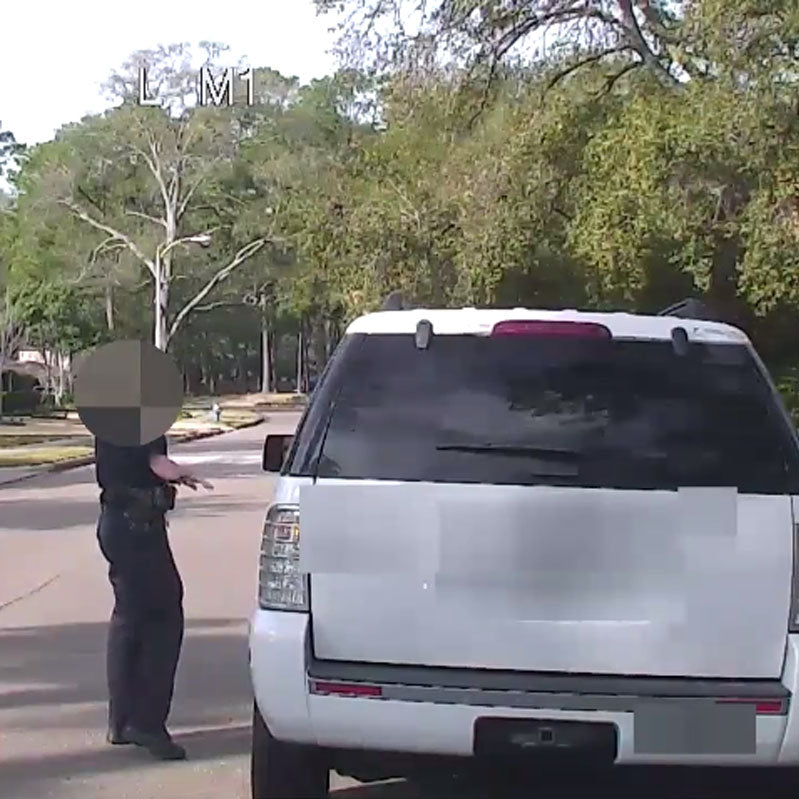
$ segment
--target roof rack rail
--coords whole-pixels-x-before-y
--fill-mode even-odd
[[[391,311],[408,310],[413,309],[413,305],[407,301],[402,291],[398,290],[395,290],[386,297],[383,303],[381,310],[386,311]]]
[[[698,299],[692,298],[691,297],[674,304],[659,312],[658,316],[672,316],[680,318],[686,318],[697,319],[707,321],[720,321],[707,305]]]

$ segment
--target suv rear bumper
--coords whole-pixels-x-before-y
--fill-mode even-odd
[[[396,682],[404,667],[375,667],[315,662],[310,655],[309,617],[305,614],[257,610],[250,627],[250,667],[256,702],[271,732],[278,739],[332,748],[467,757],[473,754],[475,721],[484,717],[612,722],[618,730],[617,765],[664,765],[799,766],[799,714],[790,698],[799,691],[799,636],[790,636],[782,681],[748,684],[750,697],[784,701],[781,714],[758,715],[755,724],[755,749],[749,753],[688,755],[682,754],[640,754],[635,748],[634,709],[642,701],[658,703],[696,694],[700,681],[685,681],[686,691],[674,692],[679,680],[656,680],[587,678],[584,689],[568,693],[551,684],[516,691],[509,685],[499,690],[494,686],[477,687],[472,680],[467,687],[437,684],[418,685]],[[373,685],[381,685],[381,696],[343,696],[311,690],[317,681],[338,682],[366,680]],[[747,684],[736,684],[727,687],[727,698],[741,697]],[[624,689],[624,685],[647,685],[645,697]],[[436,674],[436,669],[415,670],[419,673]],[[723,689],[713,695],[724,696]]]

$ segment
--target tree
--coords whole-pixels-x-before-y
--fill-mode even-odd
[[[529,0],[525,2],[440,0],[416,10],[404,0],[348,0],[341,46],[344,56],[415,87],[416,107],[431,82],[442,89],[449,79],[472,106],[477,88],[483,91],[476,110],[487,119],[463,145],[472,162],[446,173],[460,175],[460,220],[456,256],[482,302],[489,301],[511,271],[530,272],[527,264],[554,252],[579,268],[593,305],[632,307],[687,288],[682,273],[732,319],[749,320],[751,309],[763,314],[799,300],[796,278],[796,110],[791,88],[795,77],[799,24],[794,4],[783,0],[763,6],[743,1],[693,0],[672,3],[643,0]],[[492,119],[499,106],[488,90],[524,65],[529,87],[539,86],[540,105],[526,104],[529,124],[515,113]],[[467,142],[484,142],[493,128],[504,145],[477,153]],[[322,13],[339,6],[331,0],[316,0]],[[537,47],[544,30],[553,46]],[[453,141],[443,165],[460,149]]]
[[[286,246],[263,255],[260,261],[262,267],[247,294],[260,310],[264,388],[275,359],[272,350],[277,338],[278,319],[296,328],[298,384],[304,381],[309,370],[308,357],[316,349],[316,360],[323,363],[332,348],[343,311],[346,277],[336,270],[340,262],[331,257],[331,250],[348,236],[345,228],[336,228],[344,219],[338,209],[351,188],[349,168],[356,159],[360,137],[369,134],[369,126],[356,120],[365,110],[358,96],[366,88],[355,73],[344,72],[302,88],[273,74],[258,81],[276,99],[263,105],[269,109],[242,150],[242,164],[254,192],[259,186],[284,199],[276,222]]]
[[[553,307],[568,297],[580,298],[584,276],[566,248],[567,220],[574,214],[573,182],[585,143],[601,126],[618,99],[580,105],[574,83],[557,88],[545,106],[541,101],[549,76],[525,70],[505,70],[485,104],[481,92],[475,92],[469,105],[453,95],[460,78],[441,70],[422,76],[399,73],[383,83],[379,92],[382,127],[362,131],[355,146],[317,173],[301,206],[302,255],[313,268],[308,284],[320,286],[312,295],[333,300],[347,316],[379,307],[387,293],[400,288],[420,303],[470,305],[502,302],[518,304],[520,298]],[[605,77],[596,75],[589,89],[597,92],[604,87]],[[476,107],[484,105],[480,125],[469,124]]]
[[[769,345],[769,357],[790,361],[799,311],[799,123],[794,92],[799,25],[792,2],[611,0],[437,1],[424,19],[392,16],[409,2],[344,0],[351,15],[343,43],[353,51],[348,67],[307,86],[268,69],[255,70],[255,103],[202,109],[192,100],[197,63],[186,45],[135,54],[112,81],[118,108],[65,129],[20,159],[11,250],[4,249],[19,288],[15,314],[37,345],[66,348],[117,336],[143,337],[153,325],[184,367],[191,390],[213,391],[232,386],[306,385],[328,356],[350,317],[379,307],[386,294],[399,288],[422,304],[621,308],[653,311],[696,292]],[[137,67],[147,63],[151,88],[170,101],[168,110],[136,106]],[[225,48],[206,43],[205,60],[218,65]],[[370,65],[364,44],[377,35],[383,44]],[[550,30],[559,45],[536,51],[543,30]]]
[[[315,0],[319,13],[348,12],[339,25],[342,34],[340,52],[350,63],[367,64],[376,71],[400,68],[427,71],[436,65],[450,63],[467,70],[465,74],[490,82],[500,64],[522,60],[561,60],[563,74],[613,57],[622,72],[640,66],[649,70],[661,82],[674,88],[696,69],[682,34],[680,13],[683,3],[653,0],[442,0],[421,4],[407,0]],[[551,43],[544,48],[544,37]]]
[[[0,209],[0,420],[3,414],[3,397],[2,376],[5,369],[24,340],[25,329],[18,312],[18,293],[15,281],[16,275],[11,267],[16,221],[13,212],[7,209]]]
[[[283,327],[303,326],[305,340],[327,355],[336,336],[337,305],[325,288],[324,270],[310,261],[304,243],[313,221],[304,217],[305,203],[319,203],[319,175],[343,176],[342,160],[351,147],[352,75],[305,87],[266,68],[256,71],[256,103],[220,110],[179,105],[172,115],[128,104],[62,130],[55,139],[28,152],[18,182],[19,272],[26,275],[26,309],[37,346],[66,347],[57,331],[90,328],[97,343],[110,335],[145,336],[146,319],[141,307],[142,292],[155,281],[151,266],[161,265],[162,298],[167,295],[167,314],[161,314],[161,339],[171,343],[188,323],[194,336],[203,325],[192,318],[207,315],[213,328],[226,308],[237,308],[261,323],[262,387],[270,388],[278,340],[282,341]],[[178,47],[168,71],[176,96],[180,94],[180,70],[173,64],[182,51]],[[114,86],[125,97],[135,89],[121,78]],[[82,303],[91,311],[73,320],[73,303]],[[179,346],[181,357],[197,358],[196,348]],[[246,308],[254,300],[258,313]]]
[[[267,223],[245,233],[240,221],[241,198],[229,190],[241,134],[233,116],[211,107],[180,108],[174,117],[163,109],[140,107],[128,100],[129,88],[121,90],[123,105],[101,117],[85,120],[62,131],[48,149],[47,156],[31,160],[21,183],[36,203],[45,204],[48,198],[102,238],[93,245],[94,258],[122,250],[146,270],[153,284],[154,343],[164,350],[185,319],[245,262],[272,242],[272,227]],[[183,64],[183,72],[164,69],[172,81],[172,98],[181,97],[190,72]],[[183,293],[181,306],[174,309],[174,289],[177,282],[192,289]],[[160,51],[159,56],[175,57],[185,53],[182,45]],[[134,55],[127,67],[143,63],[154,54],[147,52]],[[114,86],[129,87],[134,75],[117,75]],[[263,198],[260,207],[277,204],[275,198]],[[254,214],[257,197],[247,206]]]
[[[91,316],[80,292],[73,286],[53,281],[49,283],[38,282],[32,285],[19,286],[18,316],[25,322],[25,338],[27,346],[39,350],[45,367],[47,392],[57,405],[61,404],[66,393],[71,391],[71,373],[68,366],[71,357],[102,342],[102,328]]]
[[[579,212],[571,231],[572,246],[596,269],[597,288],[605,297],[636,304],[648,280],[646,265],[656,259],[661,271],[675,267],[689,273],[711,304],[731,320],[755,326],[752,310],[763,315],[786,303],[799,307],[799,293],[795,289],[799,263],[796,258],[797,231],[792,210],[796,205],[799,131],[794,94],[785,81],[786,60],[768,15],[748,19],[765,37],[759,39],[743,21],[745,3],[724,8],[733,15],[739,14],[738,27],[726,28],[727,44],[721,48],[715,3],[692,5],[687,21],[704,52],[713,57],[714,79],[692,80],[679,97],[643,81],[615,116],[586,147],[579,184]],[[771,58],[759,48],[765,39]]]
[[[24,151],[24,147],[16,141],[14,135],[10,131],[4,130],[0,120],[0,179],[7,177],[15,172],[16,164],[16,158]]]

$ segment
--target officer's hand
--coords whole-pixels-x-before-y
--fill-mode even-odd
[[[198,484],[209,490],[213,489],[213,485],[209,482],[197,477],[193,475],[184,475],[180,482],[195,491],[197,490]]]

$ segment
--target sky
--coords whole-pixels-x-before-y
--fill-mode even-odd
[[[286,75],[295,75],[304,82],[331,73],[337,64],[331,52],[336,36],[328,31],[334,19],[316,16],[312,0],[242,0],[223,2],[204,0],[130,0],[124,4],[107,0],[31,0],[1,4],[0,23],[0,127],[11,131],[19,141],[29,145],[49,140],[62,125],[111,107],[100,86],[134,51],[183,42],[215,41],[230,45],[230,67],[243,57],[247,66],[273,68]]]

